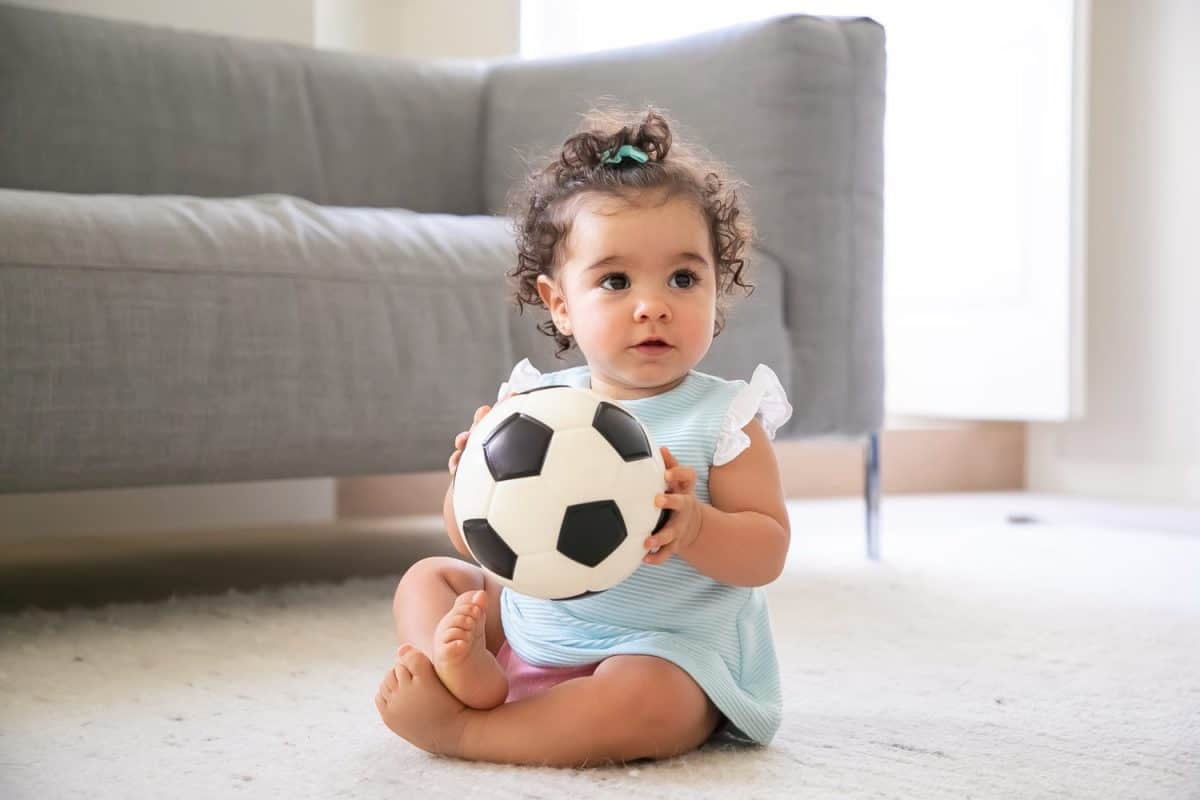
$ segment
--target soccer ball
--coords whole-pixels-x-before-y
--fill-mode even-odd
[[[492,408],[473,430],[464,449],[455,475],[452,500],[459,531],[473,558],[502,584],[522,594],[545,599],[565,600],[605,591],[629,576],[643,562],[645,537],[661,528],[669,513],[654,506],[654,497],[666,489],[662,455],[641,423],[628,411],[588,389],[552,385],[513,395]]]

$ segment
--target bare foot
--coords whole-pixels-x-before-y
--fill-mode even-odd
[[[428,657],[413,645],[404,642],[399,649],[393,668],[385,675],[375,700],[376,706],[385,724],[394,732],[413,744],[428,752],[453,756],[459,755],[468,711],[441,683]]]
[[[486,594],[483,590],[460,594],[454,606],[436,626],[433,638],[432,663],[443,685],[465,705],[478,709],[490,709],[500,705],[505,701],[508,691],[508,681],[503,669],[485,646]]]

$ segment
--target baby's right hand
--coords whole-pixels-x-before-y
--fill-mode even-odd
[[[470,434],[478,423],[490,410],[490,406],[485,405],[480,407],[475,411],[473,421],[468,431],[461,432],[455,437],[454,444],[455,449],[449,459],[448,466],[450,475],[454,477],[465,446]]]

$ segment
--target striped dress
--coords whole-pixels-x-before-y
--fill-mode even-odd
[[[713,736],[718,740],[765,744],[773,738],[781,722],[782,704],[780,682],[765,593],[761,587],[735,587],[704,576],[679,556],[673,556],[661,565],[641,564],[631,576],[605,592],[568,601],[543,600],[504,589],[501,596],[501,618],[509,647],[527,663],[550,667],[569,667],[592,664],[618,654],[650,654],[678,664],[700,685],[725,718]],[[776,375],[766,365],[759,365],[750,381],[729,381],[692,370],[676,388],[652,397],[617,401],[645,425],[657,446],[667,446],[680,463],[696,470],[696,498],[709,503],[709,466],[729,461],[750,443],[742,429],[757,413],[769,437],[792,413]],[[498,396],[539,386],[559,384],[590,388],[590,376],[586,365],[541,375],[526,361],[519,363]]]

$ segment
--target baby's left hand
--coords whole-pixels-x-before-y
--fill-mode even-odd
[[[645,545],[648,549],[660,548],[656,552],[648,553],[644,558],[644,563],[661,564],[674,554],[684,551],[694,543],[700,534],[701,520],[700,501],[695,497],[696,472],[689,467],[681,466],[666,447],[661,448],[666,468],[667,493],[659,494],[655,500],[656,507],[670,509],[671,513],[665,526],[646,540]]]

